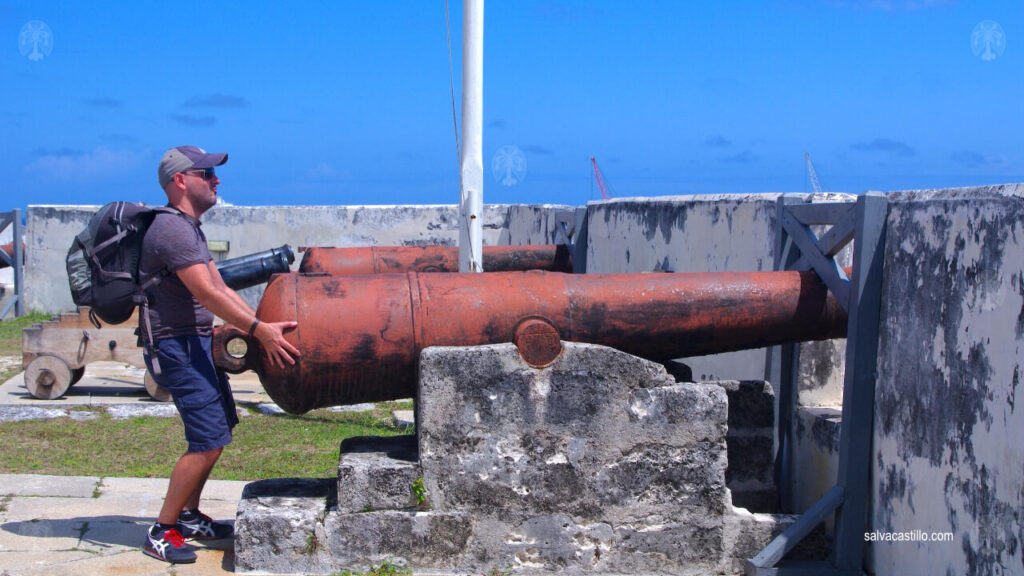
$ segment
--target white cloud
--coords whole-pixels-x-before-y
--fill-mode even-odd
[[[63,151],[45,152],[24,168],[25,172],[44,178],[63,181],[78,180],[100,180],[122,174],[125,170],[135,168],[144,160],[144,154],[126,150],[115,150],[101,146],[89,152],[77,154],[69,154]]]

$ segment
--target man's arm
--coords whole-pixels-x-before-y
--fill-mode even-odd
[[[234,290],[227,286],[213,261],[209,261],[207,264],[208,267],[215,286],[220,290],[225,292],[248,311],[251,315],[255,316],[255,312],[247,302]],[[241,328],[246,329],[249,327],[240,327]]]
[[[248,330],[255,320],[255,315],[250,306],[236,293],[225,285],[217,270],[211,262],[194,264],[177,270],[176,274],[193,296],[205,307],[222,319],[244,331]],[[273,365],[283,367],[287,364],[295,364],[294,358],[300,356],[299,350],[283,337],[283,331],[297,326],[297,322],[260,322],[257,326],[254,334]]]

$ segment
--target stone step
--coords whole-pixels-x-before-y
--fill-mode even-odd
[[[346,439],[341,443],[337,484],[338,504],[337,508],[340,513],[364,513],[369,511],[415,509],[420,506],[412,487],[422,475],[419,464],[417,440],[414,434],[390,437],[355,437]]]

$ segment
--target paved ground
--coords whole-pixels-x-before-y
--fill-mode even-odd
[[[155,521],[167,486],[167,479],[141,479],[23,475],[0,475],[0,575],[18,576],[25,575],[207,575],[233,573],[233,548],[231,540],[195,545],[199,559],[196,564],[173,566],[144,556],[140,550],[145,530]],[[63,398],[45,401],[32,398],[24,386],[23,372],[0,386],[0,420],[9,419],[68,416],[68,409],[79,405],[102,406],[115,413],[129,416],[145,413],[175,414],[173,403],[158,403],[149,398],[142,383],[143,371],[118,363],[97,362],[89,365],[81,381],[72,386]],[[233,521],[245,482],[210,481],[204,493],[203,511],[217,519]],[[232,389],[240,402],[271,403],[254,373],[231,376]]]
[[[233,549],[231,541],[195,544],[198,556],[197,564],[172,566],[145,556],[140,551],[146,529],[155,521],[167,486],[167,479],[107,478],[0,474],[0,576],[45,575],[101,576],[108,575],[208,575],[233,573]],[[102,406],[117,418],[148,414],[176,416],[174,403],[157,403],[148,396],[142,383],[143,371],[118,363],[98,362],[89,365],[83,377],[60,399],[46,401],[33,398],[24,386],[23,372],[0,386],[0,422],[30,418],[75,417],[74,406]],[[234,521],[244,482],[210,481],[204,492],[203,511],[218,520]],[[252,372],[229,377],[237,402],[256,404],[266,411],[277,409]],[[412,425],[412,410],[394,413],[400,425]],[[372,409],[371,404],[338,409]]]
[[[167,484],[167,479],[136,479],[23,475],[0,475],[0,574],[13,576],[48,575],[219,575],[233,572],[233,546],[230,540],[195,545],[198,557],[196,564],[173,566],[147,557],[140,552],[145,531],[156,518]],[[217,519],[233,521],[245,482],[210,481],[204,492],[203,510]]]

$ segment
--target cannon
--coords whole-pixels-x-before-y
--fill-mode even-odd
[[[97,361],[120,361],[139,368],[145,367],[136,332],[138,317],[135,311],[127,322],[100,328],[90,322],[86,307],[77,312],[65,313],[56,318],[23,329],[23,362],[26,388],[35,397],[41,399],[56,399],[64,395],[69,387],[82,378],[87,364]],[[217,266],[226,284],[236,290],[266,282],[274,274],[288,272],[290,264],[294,261],[294,255],[288,244],[272,249],[219,262]],[[143,381],[147,392],[156,400],[165,401],[171,399],[167,391],[157,385],[147,371]]]
[[[412,271],[419,272],[459,272],[459,247],[451,246],[430,245],[426,246],[384,246],[337,248],[329,247],[305,247],[305,253],[299,267],[299,273],[326,273],[331,275],[397,273]],[[516,246],[486,246],[482,248],[482,265],[485,272],[540,270],[556,272],[573,272],[569,248],[564,245],[520,245]]]
[[[281,247],[222,261],[217,263],[217,268],[227,286],[235,290],[239,290],[267,282],[273,274],[289,272],[291,263],[296,259],[289,245],[285,244]]]
[[[846,314],[814,272],[585,275],[532,271],[485,274],[390,274],[343,276],[288,274],[275,276],[269,283],[256,313],[262,321],[297,321],[298,327],[284,334],[303,354],[294,364],[281,369],[264,362],[257,340],[230,326],[219,327],[214,334],[214,360],[220,368],[233,373],[255,369],[267,393],[284,410],[297,414],[321,407],[415,396],[419,352],[427,346],[464,346],[515,342],[527,363],[540,368],[553,362],[561,352],[561,340],[607,345],[635,355],[657,361],[794,342],[845,336]],[[227,345],[238,338],[246,342],[245,354],[228,354]]]

